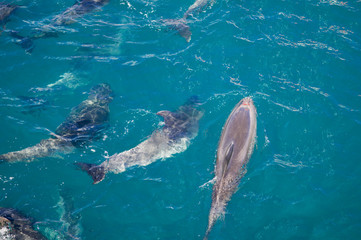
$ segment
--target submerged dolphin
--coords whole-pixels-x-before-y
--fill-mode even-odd
[[[187,18],[194,15],[193,14],[194,12],[198,12],[202,10],[205,6],[207,6],[210,1],[213,1],[211,0],[196,0],[188,9],[184,14],[182,19],[168,19],[164,20],[166,26],[168,26],[178,31],[178,32],[188,43],[191,39],[191,34],[190,28],[187,24]]]
[[[0,208],[0,239],[9,240],[45,240],[46,238],[41,234],[33,229],[33,225],[30,219],[24,216],[14,209],[8,208]]]
[[[225,208],[228,201],[236,190],[241,179],[246,172],[246,165],[252,154],[255,142],[257,122],[256,119],[256,109],[251,98],[244,98],[237,104],[229,116],[223,128],[217,151],[217,158],[215,170],[216,178],[216,182],[213,188],[212,199],[212,203],[209,215],[208,226],[204,239],[207,239],[210,232],[217,219],[224,214]]]
[[[39,32],[32,36],[26,37],[21,36],[15,31],[10,32],[11,36],[18,39],[18,44],[22,46],[28,53],[31,53],[34,47],[33,44],[33,40],[41,38],[54,37],[58,37],[57,28],[58,26],[62,26],[71,24],[75,22],[79,18],[86,14],[94,11],[100,8],[109,2],[109,0],[80,0],[82,1],[77,1],[74,5],[68,8],[60,14],[55,16],[52,20],[50,24],[44,26]]]
[[[76,22],[76,19],[83,16],[83,15],[91,12],[95,10],[100,8],[109,2],[109,0],[83,0],[76,3],[71,7],[67,9],[62,13],[58,15],[53,19],[54,25],[67,25]]]
[[[9,17],[19,6],[11,4],[3,3],[5,2],[0,2],[0,24],[2,27],[1,31],[0,29],[0,35],[6,28],[6,23],[9,21]]]
[[[0,2],[0,23],[2,26],[2,30],[0,30],[0,35],[6,28],[6,23],[10,20],[8,20],[10,15],[18,8],[20,8],[20,6],[11,4],[3,3],[5,2]],[[18,31],[11,30],[7,31],[11,37],[13,37],[17,40],[17,44],[21,45],[22,48],[26,50],[26,52],[31,53],[33,48],[33,44],[31,39],[27,37],[20,36],[17,32]]]
[[[181,106],[176,112],[162,111],[156,113],[164,118],[165,126],[160,130],[154,131],[150,137],[132,149],[113,155],[110,158],[99,165],[84,163],[76,163],[80,168],[88,173],[92,178],[95,184],[103,180],[107,172],[120,173],[124,172],[127,169],[136,166],[146,166],[154,162],[159,159],[169,158],[174,154],[182,152],[186,150],[190,143],[190,140],[197,136],[198,130],[198,123],[203,114],[203,113],[195,108],[198,104],[196,97],[189,99],[186,104]]]
[[[40,33],[33,36],[32,39],[51,37],[57,37],[58,26],[62,26],[69,25],[76,22],[76,20],[86,14],[94,11],[100,8],[109,2],[109,0],[82,0],[77,2],[72,6],[68,8],[60,14],[55,16],[52,20],[50,24],[44,26],[40,31]]]
[[[5,25],[8,20],[8,18],[12,13],[13,11],[19,7],[20,6],[4,3],[5,2],[0,2],[0,24],[3,25],[3,30],[5,27]]]
[[[22,150],[8,153],[0,155],[0,161],[4,160],[8,162],[13,162],[25,160],[31,160],[35,158],[44,157],[48,156],[58,151],[66,151],[74,147],[80,147],[89,142],[93,139],[98,137],[100,132],[104,129],[109,118],[109,104],[112,100],[112,92],[108,84],[99,84],[91,89],[88,99],[84,101],[73,109],[65,122],[58,126],[53,137],[48,139],[43,140],[38,144],[34,146],[26,148]]]

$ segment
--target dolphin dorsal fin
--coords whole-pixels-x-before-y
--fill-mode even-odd
[[[174,119],[173,113],[169,111],[165,110],[157,112],[157,115],[161,116],[165,119],[164,120],[166,126],[171,126],[173,121],[171,120]]]
[[[225,172],[228,167],[231,157],[232,157],[234,144],[232,141],[228,146],[226,151],[223,167],[223,176]]]

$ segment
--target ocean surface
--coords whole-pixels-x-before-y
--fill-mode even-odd
[[[0,154],[15,151],[34,145],[47,138],[66,119],[72,108],[87,98],[87,94],[94,85],[105,82],[114,90],[114,99],[110,106],[110,122],[101,138],[84,148],[78,148],[67,154],[58,154],[31,162],[0,163],[0,207],[15,208],[34,221],[34,227],[49,239],[133,240],[144,239],[202,239],[206,230],[211,202],[212,185],[206,183],[213,178],[217,147],[223,125],[234,106],[244,97],[251,96],[257,109],[257,139],[254,152],[247,166],[247,172],[228,205],[225,216],[217,222],[208,239],[361,239],[361,0],[344,1],[334,0],[280,1],[276,0],[241,1],[237,0],[215,1],[188,18],[192,37],[189,43],[174,30],[164,25],[165,20],[181,18],[193,1],[147,0],[112,0],[102,8],[86,15],[71,25],[57,27],[58,36],[36,39],[31,53],[27,53],[19,44],[19,40],[9,35],[10,29],[24,36],[31,36],[74,3],[74,0],[40,1],[16,0],[11,2],[22,6],[13,13],[0,37]],[[162,110],[175,110],[194,94],[199,97],[204,115],[199,123],[199,132],[186,151],[143,167],[132,168],[120,174],[108,174],[102,183],[93,185],[90,177],[73,165],[77,162],[101,163],[109,156],[130,149],[146,139],[153,131],[162,127],[162,120],[156,113]]]

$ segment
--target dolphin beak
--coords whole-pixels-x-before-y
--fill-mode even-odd
[[[243,99],[241,106],[248,106],[253,104],[253,100],[251,98],[247,97]]]

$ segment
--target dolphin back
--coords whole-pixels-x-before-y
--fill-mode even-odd
[[[101,7],[110,1],[108,0],[84,0],[77,2],[72,6],[70,7],[61,14],[56,16],[54,20],[55,25],[68,25],[73,23],[77,20],[76,19]]]
[[[99,84],[92,88],[87,99],[77,106],[73,108],[70,114],[66,120],[56,129],[55,133],[68,140],[76,147],[80,147],[90,141],[99,137],[101,132],[108,126],[109,114],[109,104],[112,100],[112,91],[108,84]]]
[[[5,2],[0,2],[0,23],[6,23],[7,19],[12,13],[13,11],[19,7],[19,6],[11,4],[3,3]]]
[[[203,116],[203,112],[197,109],[198,105],[200,104],[198,97],[194,96],[185,101],[187,102],[181,106],[180,106],[178,110],[174,112],[168,111],[160,111],[156,114],[164,118],[165,125],[162,130],[167,133],[170,139],[174,140],[186,137],[190,139],[194,138],[197,134],[198,130],[198,125],[199,119]]]
[[[211,209],[209,214],[208,223],[208,228],[204,239],[206,239],[216,221],[224,214],[225,208],[232,195],[236,191],[240,181],[246,172],[246,166],[253,151],[255,141],[257,124],[256,117],[256,109],[251,98],[244,98],[235,106],[228,118],[223,128],[217,151],[217,158],[215,170],[216,178],[216,182],[213,188]]]
[[[200,11],[209,4],[210,0],[196,0],[188,9],[185,13],[184,16],[184,18],[188,18],[189,16],[193,15],[194,12],[198,12]]]
[[[190,28],[186,21],[186,19],[182,18],[180,19],[167,19],[163,20],[165,27],[166,25],[169,29],[176,30],[180,36],[181,36],[188,42],[190,42],[192,33],[191,34]]]

